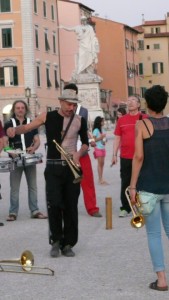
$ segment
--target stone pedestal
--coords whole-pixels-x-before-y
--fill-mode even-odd
[[[79,100],[81,101],[81,105],[88,109],[89,115],[89,121],[93,122],[96,117],[100,116],[104,117],[103,110],[101,109],[100,100],[100,84],[102,80],[103,79],[99,76],[95,74],[83,73],[85,74],[81,74],[72,76],[72,82],[73,82],[78,86],[78,90]]]

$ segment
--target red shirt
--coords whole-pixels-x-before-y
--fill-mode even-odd
[[[1,138],[5,135],[2,125],[1,120],[0,122],[0,138]]]
[[[121,137],[120,148],[120,155],[122,158],[131,159],[132,159],[134,155],[135,139],[135,125],[136,123],[140,118],[141,115],[143,119],[149,117],[145,114],[141,114],[140,111],[138,114],[134,115],[127,114],[123,116],[118,119],[116,127],[114,133],[116,136],[120,136]]]

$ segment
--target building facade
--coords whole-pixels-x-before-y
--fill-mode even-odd
[[[144,98],[144,94],[147,88],[149,88],[153,85],[157,85],[159,84],[165,87],[165,88],[169,93],[169,13],[167,13],[166,18],[163,20],[147,21],[143,20],[143,24],[135,28],[139,31],[138,37],[138,41],[139,65],[140,89],[141,96]],[[168,104],[164,113],[169,113],[169,106]]]
[[[0,119],[6,119],[12,104],[15,100],[23,100],[28,102],[33,116],[37,115],[41,111],[52,109],[58,105],[57,98],[60,93],[59,82],[60,84],[59,64],[58,41],[57,28],[58,24],[57,13],[57,1],[53,0],[0,0],[0,87]]]
[[[98,37],[100,45],[99,62],[98,61],[97,71],[99,75],[103,78],[101,85],[101,90],[103,106],[104,110],[110,115],[114,115],[114,111],[116,110],[118,105],[124,105],[129,95],[136,94],[140,95],[140,86],[138,70],[138,64],[139,64],[137,48],[137,39],[138,31],[128,26],[121,23],[116,22],[98,17],[92,17],[96,25],[96,33]]]

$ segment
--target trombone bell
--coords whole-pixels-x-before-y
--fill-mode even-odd
[[[44,267],[38,267],[34,266],[34,257],[31,251],[27,250],[25,250],[21,255],[20,259],[10,260],[0,260],[0,272],[22,273],[29,274],[49,275],[53,276],[54,275],[54,271],[48,268]],[[36,271],[36,269],[39,270],[43,270],[42,272],[40,271]],[[17,265],[18,264],[20,265]]]

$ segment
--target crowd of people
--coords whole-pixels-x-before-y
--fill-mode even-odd
[[[108,183],[104,179],[103,175],[106,152],[106,132],[104,128],[104,118],[97,116],[94,121],[92,131],[88,130],[88,112],[86,108],[81,106],[78,95],[78,87],[72,83],[65,86],[60,97],[60,109],[41,113],[33,120],[28,119],[29,109],[24,101],[19,100],[13,103],[10,119],[3,127],[0,122],[0,152],[5,147],[12,149],[9,153],[10,158],[14,159],[17,155],[15,151],[19,149],[33,155],[40,145],[38,129],[41,125],[45,125],[45,129],[47,144],[47,154],[45,172],[47,215],[39,211],[37,196],[36,167],[23,165],[10,172],[10,206],[7,221],[16,221],[19,210],[19,191],[22,173],[25,172],[28,188],[28,201],[31,218],[44,219],[48,218],[49,230],[49,242],[51,246],[50,253],[51,257],[59,257],[61,253],[67,257],[75,257],[73,248],[78,241],[78,199],[82,188],[85,207],[88,214],[93,217],[102,217],[97,203],[91,159],[88,152],[91,145],[94,156],[97,160],[98,184],[105,187]],[[150,289],[167,292],[168,288],[166,277],[161,232],[161,219],[166,234],[169,239],[169,187],[168,183],[169,171],[169,118],[162,113],[167,103],[168,95],[163,86],[157,85],[146,90],[145,99],[147,106],[147,114],[140,111],[140,98],[136,95],[130,95],[127,101],[127,110],[118,108],[114,134],[114,141],[112,147],[113,156],[111,161],[112,165],[117,163],[120,156],[121,202],[119,217],[123,218],[129,216],[131,211],[131,205],[137,205],[138,196],[143,208],[142,213],[144,217],[149,250],[154,270],[158,279],[148,285]],[[129,188],[130,204],[125,192]],[[78,175],[74,184],[74,170]],[[150,208],[149,212],[144,212],[144,206]]]

